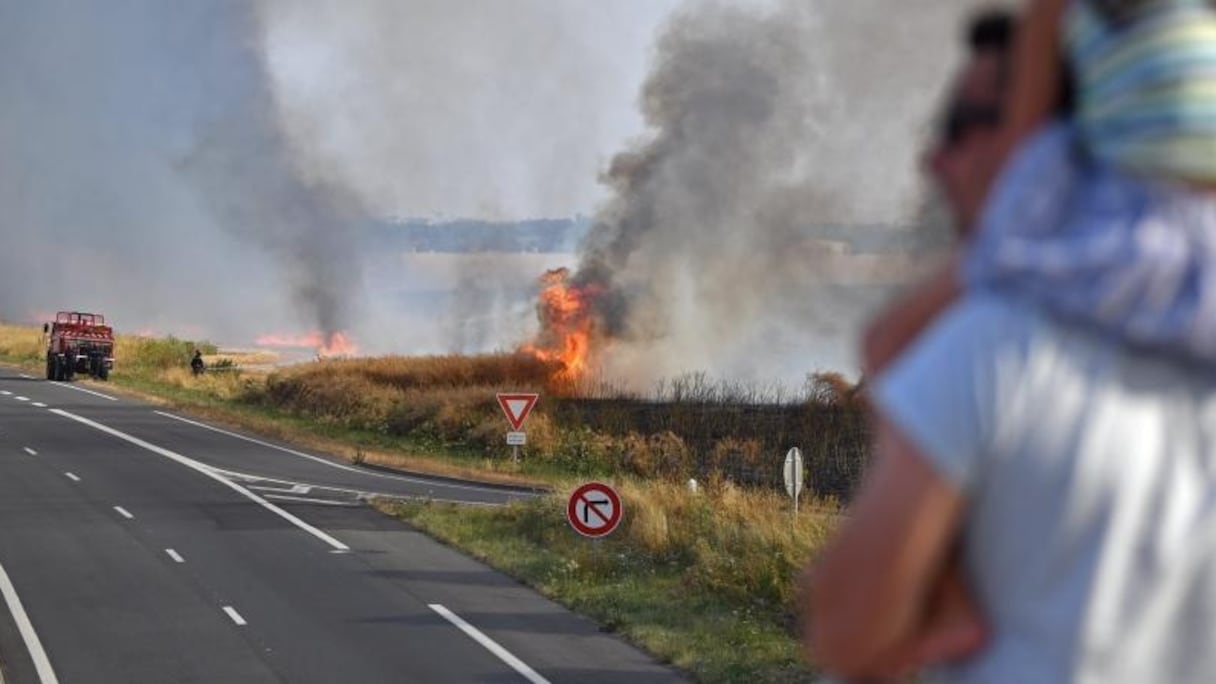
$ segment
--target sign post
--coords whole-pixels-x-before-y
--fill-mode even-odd
[[[512,427],[512,431],[507,433],[505,442],[513,448],[512,463],[518,463],[519,457],[519,446],[526,444],[526,434],[522,430],[522,426],[539,398],[537,393],[498,393],[496,397],[499,404]]]
[[[793,514],[797,516],[798,500],[803,488],[804,480],[804,471],[802,454],[798,447],[793,447],[786,454],[783,470],[784,482],[786,490],[793,500]]]

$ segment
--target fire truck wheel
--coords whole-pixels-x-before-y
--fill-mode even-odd
[[[48,356],[46,363],[46,380],[55,380],[55,366],[52,358]]]
[[[99,368],[97,375],[99,379],[104,381],[108,380],[109,369],[102,363]]]

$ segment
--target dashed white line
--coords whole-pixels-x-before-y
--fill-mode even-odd
[[[165,549],[167,555],[177,563],[184,563],[185,561],[183,557],[177,552],[173,549]]]
[[[112,401],[116,401],[119,400],[115,397],[98,392],[82,388],[66,382],[54,382],[52,384],[88,394]]]
[[[34,379],[34,377],[30,375],[26,374],[19,374],[21,378],[30,379]]]
[[[32,405],[36,407],[42,408],[46,408],[47,406],[48,405],[42,402],[33,402]]]
[[[64,472],[65,476],[75,482],[80,482],[81,478],[73,473],[71,472]]]
[[[0,568],[0,591],[29,652],[34,664],[37,676],[42,684],[57,684],[58,680],[49,660],[9,577],[1,565]]]
[[[247,489],[227,479],[208,466],[177,453],[138,438],[92,420],[60,409],[50,409],[50,412],[89,426],[174,461],[219,482],[246,497],[312,535],[334,548],[349,551],[349,547],[330,535],[260,497]]]
[[[133,515],[121,506],[114,506],[113,509],[125,518],[129,519],[133,519],[134,517]]]
[[[446,619],[515,670],[526,679],[534,684],[549,684],[548,680],[527,665],[496,642],[455,614],[441,604],[427,604],[431,609]]]
[[[28,454],[32,456],[36,456],[37,455],[37,451],[29,447],[23,447],[23,450]]]
[[[31,400],[27,397],[23,396],[15,396],[14,398],[19,401],[27,402]]]
[[[223,610],[237,625],[242,626],[248,625],[245,620],[235,609],[230,606],[224,606]]]
[[[0,395],[9,396],[13,394],[11,391],[4,390],[0,390]]]

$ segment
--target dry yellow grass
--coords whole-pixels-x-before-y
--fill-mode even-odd
[[[46,343],[41,328],[37,326],[17,325],[0,323],[0,356],[31,361],[36,361],[44,358]]]
[[[737,592],[742,600],[764,600],[775,606],[792,605],[796,588],[792,580],[828,536],[837,518],[834,508],[805,504],[795,518],[790,498],[768,490],[744,489],[720,479],[698,484],[697,492],[686,485],[653,481],[625,480],[616,485],[628,517],[620,532],[625,542],[646,551],[649,555],[688,564],[689,579],[714,592]]]

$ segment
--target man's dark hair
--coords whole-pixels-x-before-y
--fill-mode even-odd
[[[1012,12],[1006,9],[992,8],[981,12],[973,16],[967,28],[967,44],[972,54],[991,51],[1002,53],[1003,70],[1002,78],[1007,84],[1011,70],[1017,20]],[[1073,112],[1074,102],[1074,87],[1071,67],[1066,62],[1061,70],[1061,81],[1059,87],[1059,100],[1057,104],[1057,113],[1061,116],[1068,116]],[[1135,0],[1128,0],[1128,4],[1136,4]]]
[[[1015,21],[1014,16],[1010,11],[1001,9],[990,9],[977,14],[972,18],[967,31],[967,43],[972,53],[991,50],[1004,51],[1011,51],[1013,38]]]

